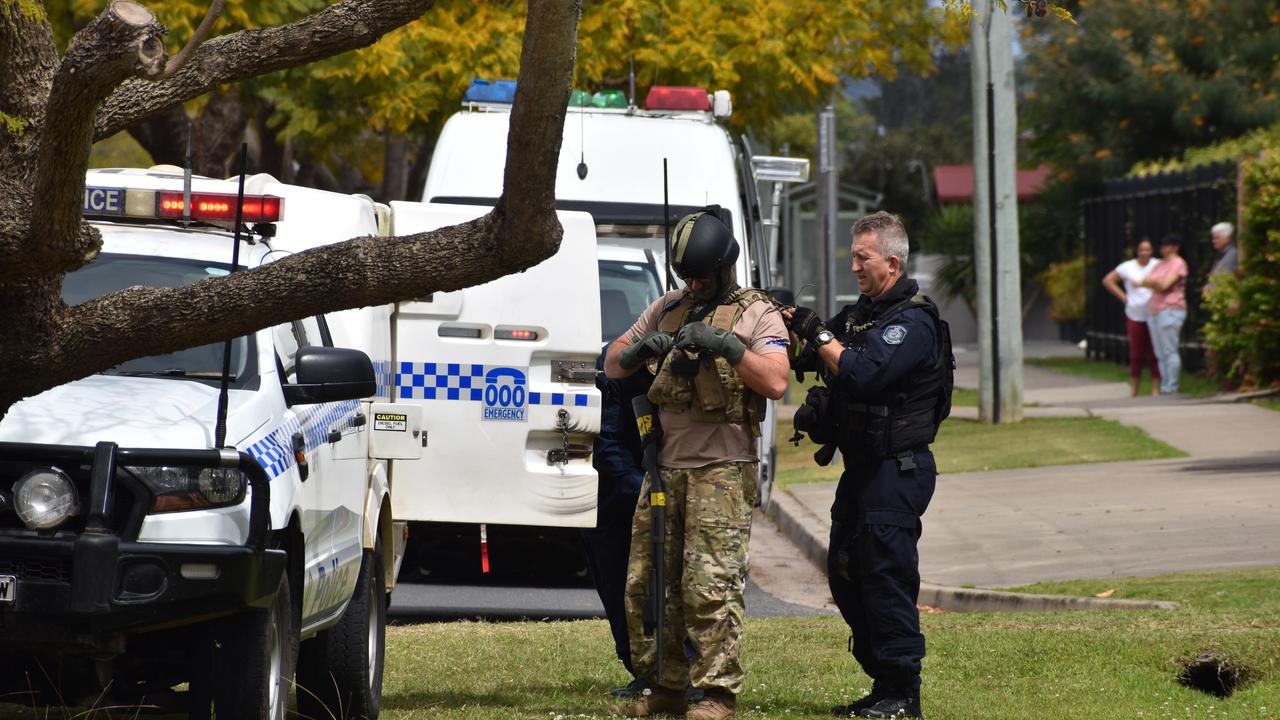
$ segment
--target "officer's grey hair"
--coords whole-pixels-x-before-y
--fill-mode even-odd
[[[908,258],[909,246],[907,233],[901,221],[896,215],[883,211],[878,211],[859,220],[853,225],[852,234],[854,241],[862,234],[875,233],[877,240],[877,250],[883,258],[898,257],[904,274]]]
[[[1211,235],[1216,235],[1220,233],[1227,235],[1228,237],[1232,237],[1234,232],[1234,226],[1228,222],[1220,222],[1212,226],[1211,231]]]

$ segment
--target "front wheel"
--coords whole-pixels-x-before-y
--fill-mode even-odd
[[[211,698],[215,717],[254,720],[284,720],[287,713],[298,648],[298,620],[294,611],[288,574],[283,572],[274,600],[268,608],[251,610],[218,622],[214,629],[213,672],[205,677],[192,677],[192,696],[197,699],[191,717],[205,717],[199,698]]]
[[[376,720],[380,712],[385,642],[386,609],[385,572],[380,540],[374,550],[364,552],[359,575],[352,598],[338,624],[302,644],[297,675],[297,694],[299,713],[304,717],[361,720]]]

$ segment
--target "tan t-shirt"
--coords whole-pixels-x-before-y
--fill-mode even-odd
[[[676,412],[663,408],[658,412],[663,431],[663,442],[660,458],[660,465],[676,468],[691,468],[732,461],[758,462],[755,438],[747,424],[700,422],[692,420],[690,411]],[[759,355],[787,352],[788,334],[781,315],[771,303],[761,300],[747,307],[732,330],[734,334],[751,351]],[[680,297],[684,290],[677,289],[666,293],[646,309],[626,334],[634,344],[650,332],[658,330],[663,306]]]

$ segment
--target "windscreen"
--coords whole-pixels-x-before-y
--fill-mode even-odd
[[[230,264],[209,263],[195,260],[102,253],[90,264],[67,275],[64,280],[63,301],[71,306],[132,286],[167,288],[181,287],[207,278],[227,276],[230,272]],[[216,342],[174,352],[134,359],[107,370],[105,374],[152,377],[169,377],[195,380],[217,385],[221,377],[225,342]],[[232,341],[230,369],[233,387],[244,387],[256,378],[256,351],[252,336],[243,336]]]
[[[655,268],[650,263],[600,260],[599,267],[602,326],[602,342],[611,342],[631,327],[643,310],[661,294],[661,289]]]

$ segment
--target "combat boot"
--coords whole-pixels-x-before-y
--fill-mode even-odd
[[[644,689],[642,693],[632,701],[612,706],[610,711],[615,715],[634,718],[661,715],[667,715],[679,717],[685,716],[687,707],[686,693],[682,690],[676,691],[657,686]]]
[[[859,710],[856,717],[865,718],[871,718],[913,720],[923,720],[918,690],[889,689],[872,705]]]
[[[873,684],[871,691],[866,695],[859,699],[845,705],[839,705],[831,707],[831,714],[837,717],[852,718],[857,716],[860,710],[871,707],[881,699],[881,694],[880,689]]]
[[[736,698],[734,694],[726,690],[720,689],[708,689],[704,693],[702,698],[687,711],[686,720],[733,720],[736,716]]]

